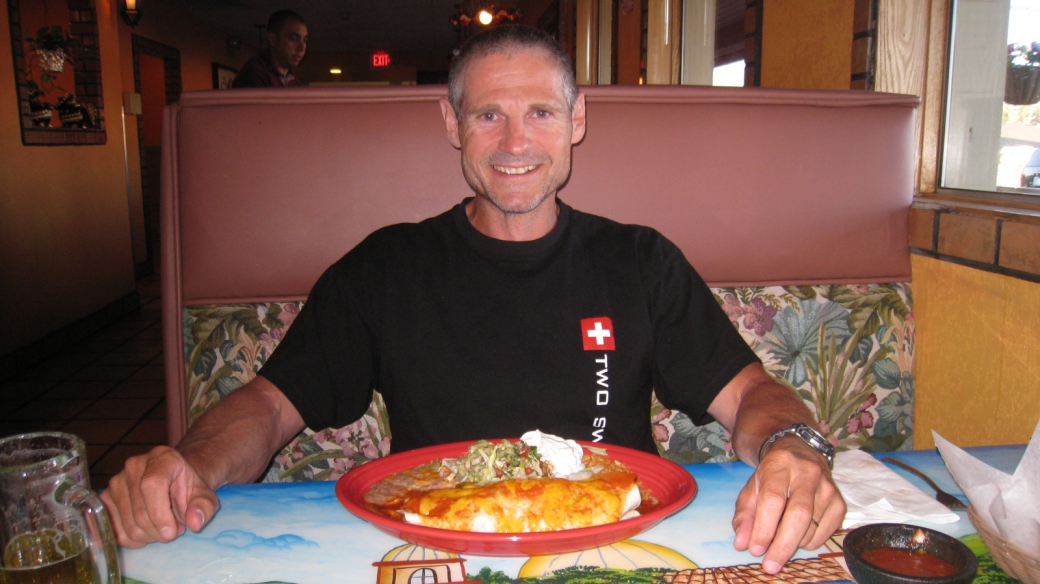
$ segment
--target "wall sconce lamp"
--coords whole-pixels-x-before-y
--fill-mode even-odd
[[[133,27],[137,25],[140,20],[142,15],[142,11],[138,9],[138,0],[125,0],[125,6],[121,13],[122,18],[129,26]]]

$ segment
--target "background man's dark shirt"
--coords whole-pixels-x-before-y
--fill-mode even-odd
[[[268,55],[264,54],[253,58],[246,62],[234,79],[232,84],[232,88],[275,87],[294,87],[303,85],[295,77],[291,70],[284,76],[275,68]]]

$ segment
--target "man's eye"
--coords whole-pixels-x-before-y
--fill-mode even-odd
[[[551,117],[551,113],[545,110],[538,110],[534,112],[535,117],[540,118],[547,118]]]
[[[493,121],[496,119],[496,115],[494,113],[488,112],[480,115],[479,118],[480,119],[484,121]]]

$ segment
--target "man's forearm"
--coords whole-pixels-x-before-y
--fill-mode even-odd
[[[758,364],[750,366],[741,372],[735,380],[737,387],[729,398],[730,402],[726,410],[731,418],[726,419],[725,414],[715,415],[731,431],[734,451],[741,460],[753,466],[757,466],[760,447],[775,431],[795,423],[801,422],[819,430],[811,413],[804,403],[787,388],[774,381]],[[779,440],[775,444],[789,443],[805,445],[798,437],[786,437]]]
[[[273,455],[304,427],[303,420],[280,391],[264,377],[257,377],[246,385],[234,391],[203,415],[192,427],[176,448],[213,491],[225,484],[250,482],[262,475]]]

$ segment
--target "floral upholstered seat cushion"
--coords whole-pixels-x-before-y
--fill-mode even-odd
[[[914,325],[910,284],[898,284],[736,288],[713,288],[717,301],[775,379],[792,390],[807,404],[830,442],[840,450],[859,448],[874,452],[912,449],[913,439],[914,369]],[[728,433],[718,422],[696,427],[684,413],[667,410],[655,399],[652,410],[653,434],[663,455],[679,463],[735,460]]]
[[[875,452],[912,448],[914,376],[914,327],[909,284],[896,284],[712,289],[718,302],[773,376],[804,400],[833,444],[840,449],[861,448]],[[208,408],[255,376],[298,314],[301,302],[187,307],[183,314],[188,420],[189,426]],[[391,440],[387,412],[378,391],[365,417],[341,429],[305,430],[275,456],[265,481],[334,480],[357,465],[388,454]],[[667,409],[654,398],[650,423],[661,454],[680,463],[734,460],[728,433],[717,423],[697,427],[684,413]]]

